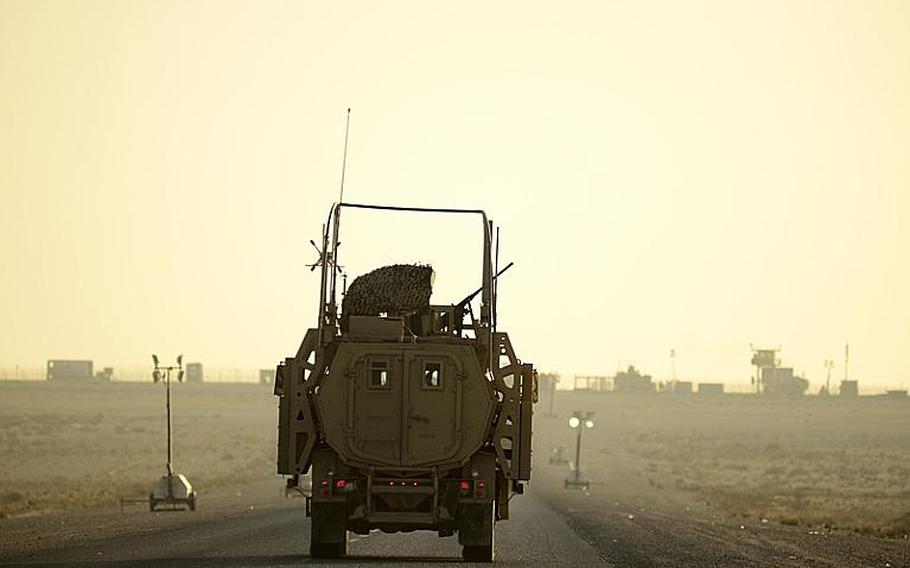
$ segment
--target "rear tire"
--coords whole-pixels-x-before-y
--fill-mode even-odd
[[[493,546],[489,545],[490,546],[464,546],[462,552],[463,559],[468,562],[487,563],[492,562],[494,557]]]
[[[311,521],[310,555],[314,558],[337,558],[348,554],[349,540],[346,528],[346,508],[345,503],[335,503],[313,502],[312,505],[310,523]]]
[[[474,503],[464,503],[460,505],[457,517],[459,541],[463,546],[462,551],[462,556],[465,561],[486,563],[494,561],[495,551],[495,523],[493,502],[480,504]]]
[[[330,558],[338,558],[347,554],[347,542],[342,543],[311,543],[310,548],[310,556],[313,558],[321,558],[325,559]]]

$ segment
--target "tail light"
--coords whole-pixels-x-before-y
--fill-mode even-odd
[[[346,479],[323,479],[320,483],[320,496],[327,497],[333,495],[344,495],[352,486],[353,482]]]
[[[482,499],[486,497],[486,482],[482,480],[471,481],[467,480],[459,481],[459,492],[460,496],[469,498]]]

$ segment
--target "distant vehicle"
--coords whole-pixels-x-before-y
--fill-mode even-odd
[[[276,372],[274,368],[270,369],[259,369],[259,383],[265,385],[273,385],[275,380],[275,376]]]
[[[509,518],[509,500],[530,479],[532,406],[536,399],[536,374],[532,365],[519,360],[506,333],[496,329],[496,275],[494,269],[492,226],[483,211],[406,208],[340,203],[332,208],[320,251],[321,285],[319,326],[308,330],[296,355],[285,360],[276,370],[275,393],[279,398],[278,473],[291,475],[289,487],[312,467],[312,495],[307,504],[311,518],[311,555],[318,557],[336,557],[348,552],[348,531],[367,535],[373,528],[388,532],[430,530],[447,537],[457,533],[466,561],[492,561],[495,522]],[[336,292],[340,212],[346,207],[380,211],[472,215],[483,219],[482,281],[479,289],[455,304],[429,305],[433,273],[429,267],[400,265],[381,268],[355,280],[347,290],[339,317]],[[479,311],[471,305],[479,293]]]
[[[626,371],[619,371],[614,378],[614,390],[617,392],[628,392],[647,393],[654,392],[654,386],[651,376],[643,374],[631,364]]]
[[[568,448],[564,445],[560,445],[560,446],[553,448],[548,462],[552,465],[569,465],[568,452]]]

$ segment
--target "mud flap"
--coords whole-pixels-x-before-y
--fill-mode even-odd
[[[457,522],[459,543],[463,546],[484,546],[488,547],[493,545],[494,526],[493,517],[493,503],[482,503],[472,504],[464,503],[459,505],[456,518]]]
[[[311,555],[315,557],[333,557],[345,555],[348,551],[348,538],[346,528],[346,506],[345,502],[337,503],[313,502],[311,510],[311,530],[310,547]]]

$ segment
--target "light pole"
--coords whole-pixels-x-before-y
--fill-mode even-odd
[[[581,477],[580,462],[582,431],[585,429],[593,429],[595,425],[593,418],[593,412],[587,412],[575,411],[569,421],[569,426],[576,431],[576,457],[574,470],[565,481],[565,488],[575,488],[582,487],[587,491],[590,487],[590,481]]]
[[[153,354],[154,370],[152,376],[155,383],[163,381],[165,385],[166,395],[167,441],[167,473],[154,485],[149,498],[150,510],[154,511],[158,505],[167,505],[174,509],[177,505],[187,505],[190,510],[195,510],[196,502],[196,493],[187,478],[183,474],[174,474],[172,462],[172,431],[171,408],[170,375],[172,371],[177,371],[178,382],[182,382],[184,377],[184,371],[182,367],[182,354],[177,357],[176,366],[160,366],[158,356]]]
[[[167,471],[169,476],[173,475],[172,462],[172,432],[171,409],[170,382],[170,373],[175,370],[178,371],[178,382],[183,382],[184,372],[182,368],[182,355],[177,356],[177,366],[160,367],[157,355],[152,355],[155,366],[153,373],[153,380],[156,384],[163,379],[165,385],[166,395],[167,437]],[[162,378],[162,370],[164,373]]]

